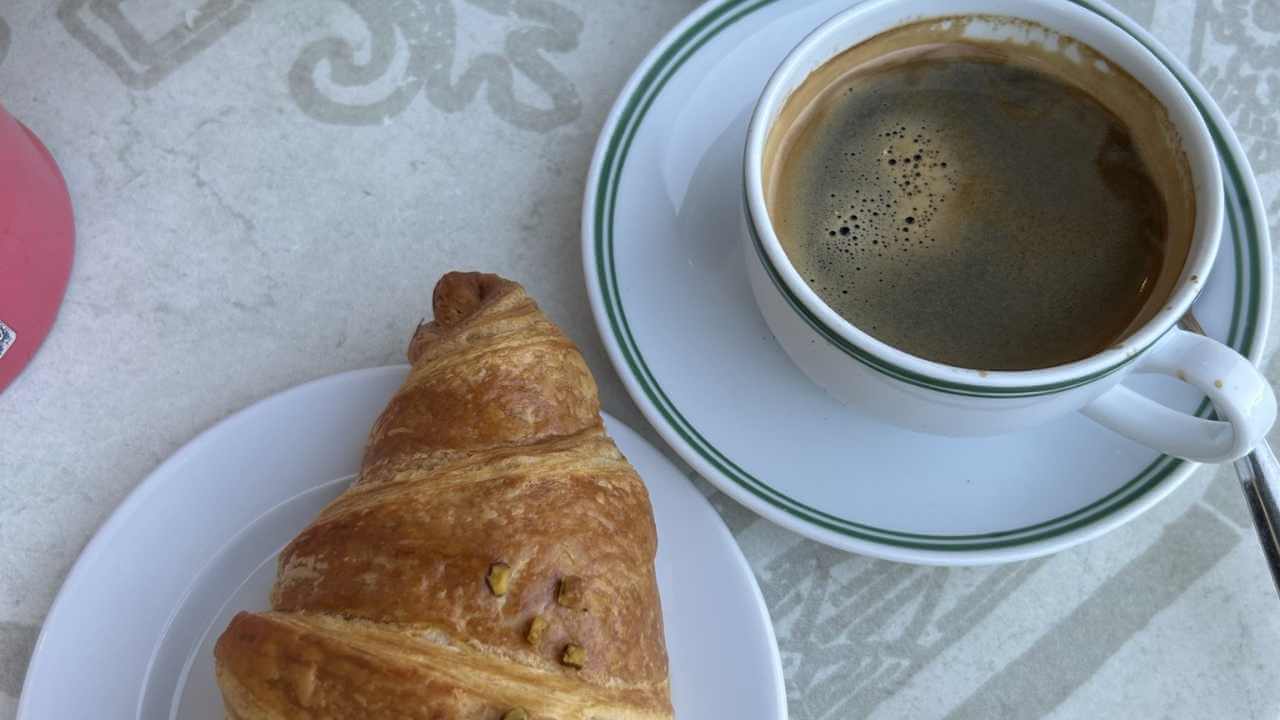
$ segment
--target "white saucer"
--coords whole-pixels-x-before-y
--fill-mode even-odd
[[[849,0],[729,0],[703,6],[666,36],[649,54],[623,90],[601,134],[588,182],[583,217],[584,266],[596,321],[615,366],[646,417],[685,460],[729,495],[776,523],[835,547],[900,561],[940,564],[969,564],[1008,561],[1048,554],[1093,538],[1128,521],[1172,491],[1194,469],[1192,464],[1164,457],[1110,433],[1078,415],[1032,431],[986,439],[956,439],[917,434],[876,423],[832,400],[790,363],[768,331],[750,295],[738,237],[744,133],[753,104],[775,65],[808,31],[850,4]],[[1263,206],[1243,151],[1222,114],[1202,86],[1147,33],[1109,6],[1076,0],[1130,31],[1160,57],[1194,94],[1219,147],[1226,181],[1228,228],[1212,275],[1195,310],[1208,331],[1257,362],[1265,340],[1271,293],[1270,252]],[[1209,412],[1202,399],[1185,386],[1147,376],[1130,382],[1176,408]]]
[[[351,372],[308,383],[255,404],[203,433],[165,462],[127,498],[95,536],[76,563],[49,613],[31,661],[18,710],[18,720],[61,718],[121,718],[219,720],[224,716],[212,668],[212,645],[236,610],[264,610],[278,551],[345,487],[358,467],[369,428],[405,375],[407,365]],[[675,466],[622,423],[606,417],[609,432],[643,478],[651,495],[659,537],[657,568],[670,663],[674,705],[680,718],[786,718],[785,691],[780,660],[768,612],[751,570],[718,515]]]

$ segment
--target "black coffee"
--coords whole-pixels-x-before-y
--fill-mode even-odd
[[[1166,203],[1125,122],[1087,92],[989,46],[954,43],[899,51],[841,76],[819,92],[797,93],[785,111],[794,117],[780,142],[769,188],[770,214],[789,259],[816,292],[851,324],[895,347],[921,357],[960,367],[995,370],[1039,369],[1085,358],[1117,342],[1141,314],[1166,263],[1170,241]]]

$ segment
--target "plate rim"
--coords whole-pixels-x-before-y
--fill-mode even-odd
[[[271,393],[231,413],[200,431],[155,467],[107,516],[78,555],[60,586],[42,622],[30,658],[16,708],[16,720],[32,720],[32,688],[50,660],[46,648],[48,639],[71,603],[75,602],[79,587],[90,566],[109,554],[111,541],[134,517],[139,507],[163,487],[168,476],[213,439],[268,405],[290,401],[290,396],[301,396],[321,385],[360,382],[367,376],[376,376],[390,372],[408,373],[410,365],[402,363],[344,371],[306,381]],[[752,606],[762,620],[766,644],[770,651],[768,662],[774,686],[775,716],[784,720],[788,717],[785,674],[771,613],[756,575],[745,555],[720,514],[705,496],[697,490],[665,453],[624,421],[602,409],[601,416],[608,424],[623,428],[670,466],[676,482],[688,482],[690,492],[699,498],[714,521],[714,531],[723,534],[734,562],[749,581],[752,592]],[[141,711],[148,679],[144,676],[139,682],[135,714]],[[161,641],[173,618],[165,618]],[[155,660],[155,647],[147,662],[148,671]],[[190,589],[189,585],[183,590],[183,598]]]
[[[719,459],[703,454],[647,387],[651,383],[681,421],[697,434],[653,379],[639,377],[648,370],[634,367],[632,353],[644,364],[639,345],[630,337],[630,348],[620,335],[630,335],[619,292],[610,290],[603,257],[612,253],[613,209],[631,141],[642,124],[646,111],[683,64],[724,28],[779,0],[714,0],[695,9],[662,38],[637,66],[614,102],[598,138],[584,191],[582,222],[583,267],[592,312],[605,349],[631,397],[663,439],[707,480],[757,514],[811,539],[841,549],[896,561],[941,565],[968,565],[1015,561],[1050,554],[1094,538],[1133,519],[1178,487],[1199,464],[1159,455],[1133,478],[1104,496],[1059,517],[1014,530],[955,536],[904,533],[858,525],[803,505],[734,465],[732,459],[712,447]],[[1192,97],[1210,129],[1219,153],[1228,200],[1226,228],[1235,244],[1236,285],[1232,326],[1226,337],[1256,364],[1265,345],[1271,310],[1272,284],[1269,236],[1261,196],[1246,154],[1218,105],[1190,71],[1145,29],[1101,0],[1067,0],[1104,17],[1132,35],[1166,65]],[[734,477],[722,460],[761,488]],[[1246,285],[1253,299],[1241,314]],[[613,301],[623,329],[617,329]],[[1208,413],[1207,399],[1196,412]],[[1254,261],[1245,268],[1245,253]],[[1004,538],[1029,533],[1029,538]],[[845,529],[828,521],[844,522]]]

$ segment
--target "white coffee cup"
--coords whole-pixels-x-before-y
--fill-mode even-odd
[[[869,0],[828,20],[808,36],[785,58],[766,85],[751,118],[745,154],[744,236],[750,285],[767,324],[788,355],[808,376],[840,400],[871,415],[914,430],[947,435],[991,435],[1030,427],[1078,410],[1112,430],[1165,453],[1200,462],[1230,461],[1247,453],[1275,422],[1276,402],[1272,387],[1250,362],[1222,343],[1175,327],[1198,294],[1216,256],[1223,222],[1224,201],[1218,156],[1202,117],[1182,85],[1150,51],[1119,26],[1066,0]],[[816,69],[845,50],[892,29],[916,22],[953,17],[991,16],[1025,20],[1086,45],[1142,83],[1164,107],[1186,153],[1195,197],[1195,228],[1185,265],[1159,313],[1115,346],[1073,363],[1028,371],[985,371],[949,366],[906,353],[855,327],[824,303],[792,266],[775,232],[767,209],[763,173],[766,140],[788,97]],[[1173,410],[1120,384],[1132,372],[1170,375],[1206,393],[1222,420],[1210,420]],[[983,23],[972,23],[968,29],[981,35]]]

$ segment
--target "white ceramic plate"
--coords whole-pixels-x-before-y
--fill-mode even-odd
[[[278,552],[327,502],[343,490],[357,470],[369,428],[404,377],[407,365],[350,372],[303,385],[258,403],[204,432],[158,468],[110,517],[77,561],[50,611],[31,661],[18,711],[19,720],[110,718],[221,720],[223,714],[211,667],[213,642],[237,610],[264,610]],[[717,514],[677,468],[626,426],[606,416],[607,429],[645,481],[652,500],[659,539],[657,567],[677,717],[691,720],[729,717],[773,720],[786,717],[784,678],[768,612],[750,568]]]
[[[738,237],[745,128],[755,101],[776,64],[807,32],[851,4],[850,0],[727,0],[702,6],[659,43],[628,82],[605,125],[588,179],[583,218],[584,265],[593,310],[607,349],[632,396],[666,441],[705,477],[745,505],[785,527],[836,547],[899,561],[941,564],[972,564],[1015,560],[1055,552],[1118,527],[1166,495],[1191,473],[1193,465],[1154,453],[1075,415],[1035,430],[993,438],[953,439],[912,433],[877,423],[835,402],[796,369],[774,341],[751,299]],[[1219,148],[1226,183],[1227,230],[1214,271],[1195,309],[1206,329],[1257,362],[1263,347],[1270,306],[1270,252],[1263,206],[1243,151],[1219,109],[1198,82],[1142,29],[1112,9],[1092,0],[1074,0],[1128,30],[1165,62],[1196,99]],[[1176,408],[1209,412],[1201,397],[1173,381],[1140,376],[1129,382]]]

